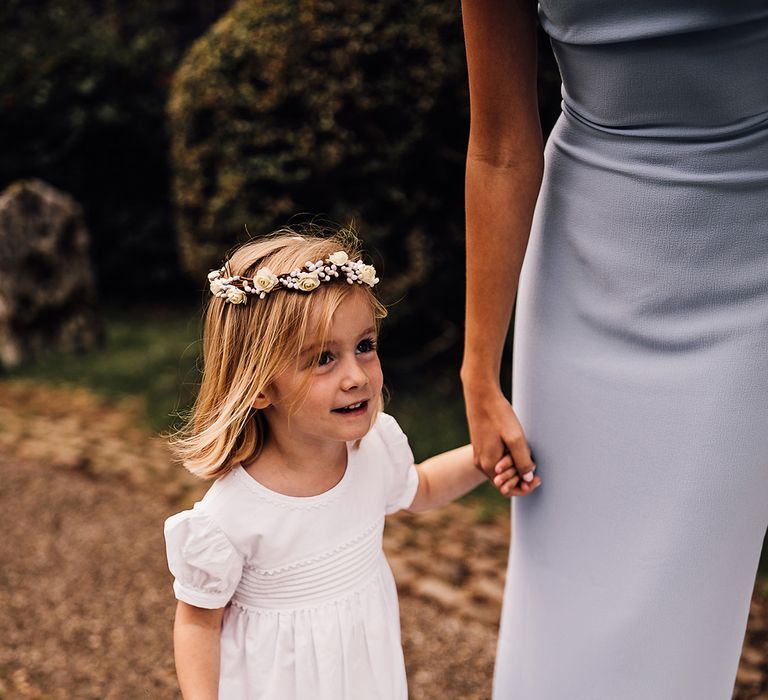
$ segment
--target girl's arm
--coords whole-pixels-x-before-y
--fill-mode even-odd
[[[421,512],[444,505],[462,496],[487,479],[485,475],[476,469],[474,464],[472,444],[437,455],[416,466],[419,477],[419,484],[413,501],[407,510],[411,512]],[[494,483],[504,495],[511,495],[521,479],[512,467],[509,456],[505,456],[496,466],[497,472]],[[536,477],[527,485],[527,493],[539,485],[540,479]]]
[[[475,464],[490,477],[505,451],[511,455],[519,473],[523,474],[534,467],[520,422],[501,391],[499,380],[501,359],[543,170],[543,146],[538,114],[536,80],[536,0],[463,0],[462,8],[468,65],[471,117],[466,174],[467,301],[464,357],[461,373]],[[532,490],[524,481],[510,495],[524,495]]]
[[[184,700],[218,700],[220,651],[219,647],[222,621],[224,608],[214,609],[202,609],[178,600],[174,628],[174,648],[177,677]]]
[[[466,445],[437,455],[416,466],[419,477],[419,483],[413,502],[407,510],[414,512],[420,512],[444,505],[460,497],[487,479],[474,466],[472,445]]]

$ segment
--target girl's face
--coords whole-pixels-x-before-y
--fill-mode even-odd
[[[330,441],[352,441],[362,438],[370,428],[378,405],[383,383],[382,372],[376,348],[377,340],[372,309],[363,294],[353,293],[346,296],[333,315],[328,340],[322,348],[310,345],[303,348],[298,370],[290,369],[275,380],[265,396],[271,404],[263,410],[271,429],[277,436],[290,434],[291,441],[299,440],[309,445]],[[296,407],[291,405],[308,374],[310,377],[304,400]],[[322,351],[317,364],[318,349]]]

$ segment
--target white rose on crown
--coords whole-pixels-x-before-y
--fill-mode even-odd
[[[370,265],[363,265],[359,270],[358,274],[360,279],[363,283],[367,284],[372,287],[376,282],[376,271],[374,266]]]
[[[213,295],[217,295],[225,289],[227,285],[222,279],[217,277],[211,280],[210,286],[210,290]]]
[[[298,280],[298,286],[300,290],[307,292],[311,291],[315,289],[319,286],[320,282],[318,276],[313,273],[307,273]]]
[[[269,292],[278,284],[278,277],[267,267],[262,267],[257,272],[253,280],[253,284],[258,291]]]
[[[233,304],[241,304],[246,302],[247,296],[243,290],[236,287],[231,286],[226,289],[227,300]]]
[[[346,252],[342,251],[337,251],[329,256],[328,260],[329,259],[332,264],[339,266],[343,265],[347,263],[349,258]]]

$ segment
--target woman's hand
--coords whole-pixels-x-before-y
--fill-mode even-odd
[[[542,481],[532,473],[535,467],[524,433],[511,405],[504,396],[498,384],[486,383],[480,385],[465,381],[464,390],[467,416],[474,453],[474,465],[487,475],[504,496],[526,495],[532,492]]]

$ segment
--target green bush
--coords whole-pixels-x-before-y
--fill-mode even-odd
[[[458,344],[463,308],[463,173],[468,123],[466,71],[459,5],[456,0],[312,2],[305,0],[242,0],[193,45],[175,74],[169,103],[177,226],[184,267],[198,281],[215,266],[238,239],[262,234],[288,222],[298,212],[312,212],[341,223],[355,221],[382,274],[382,291],[387,301],[407,300],[391,309],[388,351],[416,364]]]

